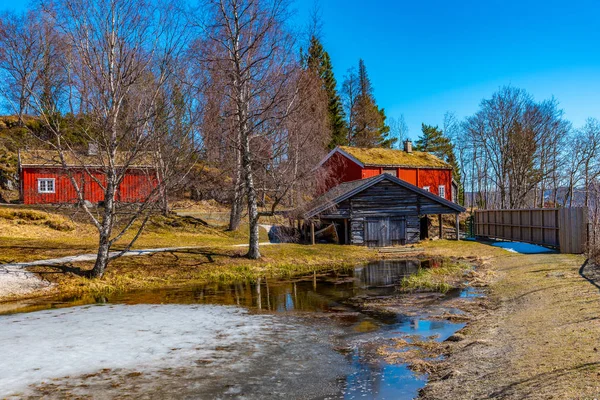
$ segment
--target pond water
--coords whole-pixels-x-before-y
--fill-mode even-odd
[[[258,281],[223,285],[215,284],[192,287],[121,294],[100,298],[45,299],[17,306],[0,317],[0,342],[10,343],[0,364],[0,398],[11,395],[17,398],[44,394],[48,397],[80,396],[101,393],[108,398],[125,394],[135,397],[222,398],[412,399],[426,383],[426,376],[413,373],[405,364],[390,364],[377,355],[377,348],[394,338],[415,336],[443,341],[465,325],[429,317],[426,306],[400,308],[399,312],[380,312],[375,308],[362,306],[365,300],[396,298],[401,279],[439,261],[435,260],[386,260],[353,268],[303,276],[292,279],[262,279]],[[433,303],[437,308],[448,297],[475,297],[476,293],[469,289],[438,298]]]

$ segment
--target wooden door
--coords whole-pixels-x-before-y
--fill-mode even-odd
[[[406,244],[406,217],[396,218],[390,219],[389,228],[389,239],[390,245],[402,245]]]
[[[390,245],[390,220],[387,218],[367,218],[365,222],[365,242],[368,247],[382,247]]]

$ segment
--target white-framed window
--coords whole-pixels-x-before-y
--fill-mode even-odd
[[[397,177],[397,170],[392,168],[384,168],[383,171],[384,174],[388,174]]]
[[[446,198],[445,193],[445,185],[439,185],[438,188],[438,193],[439,197]]]
[[[55,193],[55,179],[53,178],[41,178],[37,180],[38,184],[38,192],[41,193]]]
[[[430,186],[425,186],[424,185],[423,190],[430,192]]]

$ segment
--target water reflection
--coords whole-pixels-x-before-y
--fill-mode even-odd
[[[416,260],[390,261],[386,260],[359,266],[353,269],[324,273],[320,274],[316,273],[291,280],[280,280],[258,279],[256,283],[251,283],[228,285],[208,285],[192,289],[194,302],[206,303],[233,304],[256,308],[260,310],[280,312],[303,311],[326,311],[339,306],[341,302],[349,298],[361,295],[369,296],[394,294],[396,287],[403,278],[417,272],[420,267],[420,262]],[[191,294],[184,291],[178,291],[177,296],[181,296],[182,301]],[[171,290],[169,302],[176,301]],[[118,301],[127,301],[126,295]]]
[[[391,261],[393,260],[383,260],[378,262],[370,263],[364,266],[354,269],[354,280],[357,286],[363,289],[373,287],[384,287],[396,285],[405,277],[407,277],[417,272],[421,265],[421,261],[417,260]]]
[[[418,391],[425,385],[427,376],[422,374],[414,374],[406,364],[389,364],[380,359],[372,359],[364,356],[362,349],[358,348],[351,356],[351,362],[355,371],[347,376],[343,383],[344,399],[368,398],[373,399],[413,399],[418,395]],[[377,332],[378,338],[395,338],[399,336],[405,336],[411,340],[415,335],[423,339],[433,337],[442,342],[466,325],[462,323],[454,323],[443,320],[429,320],[416,317],[400,317],[397,323],[388,326],[382,331]]]
[[[210,284],[188,287],[112,294],[101,298],[85,297],[38,300],[28,304],[26,308],[15,308],[9,312],[37,311],[43,309],[98,303],[151,304],[212,304],[235,305],[266,311],[285,313],[295,311],[311,311],[322,312],[334,309],[347,299],[357,296],[377,296],[393,294],[403,278],[417,272],[422,265],[429,265],[429,260],[422,261],[416,260],[386,260],[359,265],[354,268],[338,270],[322,273],[314,273],[292,279],[259,279],[255,282],[245,281],[232,284]]]

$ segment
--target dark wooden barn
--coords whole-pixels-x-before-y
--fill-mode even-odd
[[[307,227],[311,230],[310,236],[314,244],[315,236],[315,224],[319,228],[336,226],[334,234],[342,244],[364,245],[374,247],[409,244],[418,242],[421,236],[420,217],[430,215],[438,215],[447,214],[454,214],[458,230],[458,215],[466,210],[461,206],[389,174],[382,174],[375,177],[343,183],[331,189],[308,205],[302,215]]]

